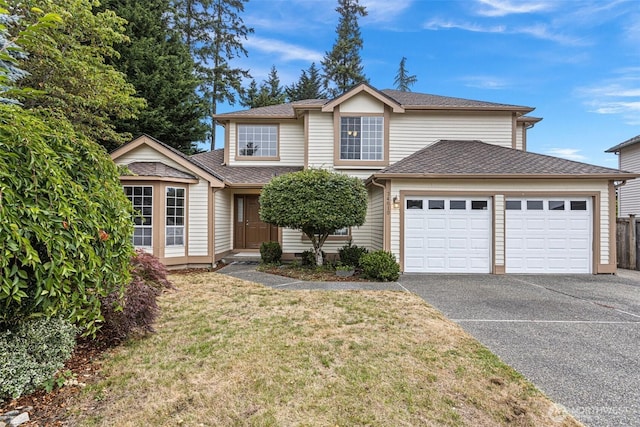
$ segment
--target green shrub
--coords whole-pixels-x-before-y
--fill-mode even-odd
[[[369,253],[367,249],[363,247],[358,247],[357,245],[353,245],[351,240],[348,244],[339,249],[339,259],[341,264],[346,265],[353,266],[357,268],[360,267],[360,262],[361,258],[364,254]]]
[[[57,371],[63,367],[65,362],[69,359],[74,348],[77,328],[67,321],[60,318],[39,318],[17,323],[6,330],[0,331],[0,400],[8,398],[16,398],[22,395],[30,393],[41,387],[48,381],[52,380]]]
[[[366,276],[372,279],[384,281],[396,281],[399,277],[399,266],[393,254],[389,252],[379,250],[363,255],[360,261],[363,272]]]
[[[263,242],[260,247],[261,261],[265,264],[278,264],[281,262],[282,254],[282,250],[280,244],[277,242],[273,241],[271,242]]]
[[[316,258],[315,254],[313,250],[307,250],[301,253],[301,263],[303,267],[316,267],[317,265]],[[327,259],[325,251],[321,251],[323,260]]]
[[[142,334],[154,332],[153,324],[159,314],[159,309],[156,298],[166,289],[175,289],[167,277],[168,272],[165,266],[154,256],[139,250],[132,259],[132,281],[127,287],[123,296],[118,292],[113,292],[105,297],[101,297],[101,309],[104,319],[104,323],[100,329],[97,339],[110,345],[121,343],[134,334]]]
[[[34,112],[0,104],[0,307],[0,329],[10,328],[12,324],[37,316],[52,317],[62,316],[79,326],[85,334],[94,334],[102,320],[99,297],[122,289],[129,281],[130,258],[133,252],[131,237],[133,231],[132,208],[122,189],[116,167],[102,147],[75,132],[66,120],[53,117],[44,120]]]

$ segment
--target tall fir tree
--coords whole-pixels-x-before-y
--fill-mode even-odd
[[[123,119],[115,121],[116,129],[121,132],[127,132],[135,136],[146,133],[185,153],[190,154],[196,150],[196,142],[205,140],[207,127],[203,120],[206,116],[206,107],[196,91],[200,82],[194,74],[195,64],[186,45],[182,40],[179,33],[169,27],[168,16],[170,9],[169,0],[148,0],[143,3],[137,0],[105,0],[103,7],[111,10],[128,21],[125,34],[129,37],[130,42],[117,46],[120,56],[111,60],[115,67],[125,74],[129,83],[133,84],[139,96],[147,100],[147,107],[139,113],[137,119]]]
[[[359,5],[359,0],[338,0],[338,6],[335,10],[340,14],[340,19],[336,30],[337,38],[330,53],[326,52],[324,58],[321,63],[323,67],[324,86],[330,96],[335,97],[340,95],[359,83],[368,82],[361,63],[360,50],[364,47],[358,22],[358,17],[368,16],[365,6]]]
[[[302,70],[299,80],[291,85],[285,88],[285,93],[289,102],[307,99],[322,99],[326,98],[326,94],[323,89],[323,84],[319,69],[317,68],[315,63],[312,63],[308,70]]]
[[[215,149],[215,136],[216,124],[212,117],[216,114],[218,103],[223,102],[235,103],[237,94],[242,91],[242,78],[250,78],[249,71],[237,67],[233,67],[231,63],[233,59],[242,55],[246,56],[247,52],[242,43],[254,29],[245,26],[241,14],[244,10],[244,4],[249,0],[173,0],[175,26],[181,33],[197,64],[197,71],[203,82],[200,88],[207,105],[210,119],[210,137],[211,149]]]
[[[28,56],[19,59],[18,66],[29,74],[17,81],[18,88],[37,88],[38,90],[20,99],[26,109],[48,110],[51,114],[65,117],[70,121],[76,131],[110,149],[130,139],[131,135],[125,132],[119,132],[115,129],[114,120],[134,118],[145,103],[143,99],[135,96],[135,89],[109,61],[119,55],[115,47],[127,40],[124,31],[125,20],[109,10],[101,11],[94,0],[12,0],[7,4],[9,14],[20,16],[29,21],[35,21],[39,15],[38,9],[60,16],[61,25],[45,28],[32,37],[24,38],[22,47],[29,52]],[[9,31],[19,31],[18,26],[9,26]]]
[[[286,100],[286,96],[283,89],[280,85],[280,80],[275,66],[272,67],[267,79],[261,84],[259,90],[256,81],[252,79],[248,88],[243,90],[243,93],[240,94],[240,104],[246,107],[254,108],[284,103]]]
[[[409,75],[406,69],[406,57],[402,57],[401,62],[400,60],[399,68],[394,81],[394,84],[397,90],[402,91],[411,91],[411,87],[418,81],[416,75]]]

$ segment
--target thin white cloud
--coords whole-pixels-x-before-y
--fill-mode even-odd
[[[503,25],[489,26],[483,26],[475,23],[463,22],[455,22],[450,20],[432,19],[424,24],[424,28],[428,30],[453,29],[458,29],[471,32],[492,33],[505,33],[507,28]]]
[[[323,57],[323,53],[278,40],[256,37],[251,37],[243,43],[246,49],[255,49],[265,53],[273,54],[277,56],[277,60],[282,61],[294,61],[299,60],[309,62],[320,62]]]
[[[544,153],[552,156],[564,158],[570,160],[579,161],[583,161],[587,159],[587,157],[581,154],[579,154],[581,150],[572,148],[552,148],[548,150]]]
[[[480,15],[490,17],[500,17],[515,14],[522,14],[544,12],[554,9],[554,3],[547,1],[517,1],[515,2],[507,0],[478,0],[479,6],[476,12]]]
[[[511,86],[510,82],[504,79],[498,77],[488,76],[467,76],[460,79],[464,82],[465,86],[470,87],[484,89],[494,90],[498,90],[505,89]]]
[[[640,67],[629,67],[617,71],[615,77],[597,83],[588,87],[577,88],[575,92],[578,97],[582,98],[584,103],[591,112],[599,114],[610,115],[618,115],[622,117],[625,122],[630,125],[640,125]]]
[[[360,21],[362,26],[368,23],[372,23],[389,22],[394,20],[413,4],[413,0],[363,0],[361,4],[366,7],[368,15]]]
[[[538,39],[551,41],[566,45],[582,45],[586,44],[584,40],[553,31],[548,25],[540,24],[518,27],[509,27],[505,25],[484,25],[468,22],[437,19],[433,19],[424,23],[423,28],[428,30],[455,29],[472,32],[487,33],[510,34],[524,34]]]

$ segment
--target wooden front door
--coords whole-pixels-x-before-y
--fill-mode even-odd
[[[259,195],[235,195],[234,249],[259,249],[262,242],[274,240],[277,240],[277,228],[261,221],[259,215]]]

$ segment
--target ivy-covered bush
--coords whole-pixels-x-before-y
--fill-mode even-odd
[[[0,331],[0,400],[8,398],[16,398],[24,394],[31,393],[53,378],[57,371],[63,367],[65,362],[69,359],[74,348],[77,329],[67,321],[55,316],[55,318],[40,318],[18,323],[6,330]]]
[[[159,314],[159,308],[157,302],[157,298],[163,291],[174,287],[167,277],[168,272],[165,266],[154,256],[139,250],[132,259],[132,278],[123,295],[116,291],[101,299],[104,323],[100,329],[98,336],[99,340],[111,345],[121,343],[134,334],[154,333],[153,325]]]
[[[101,147],[75,132],[67,120],[55,117],[44,117],[45,113],[25,110],[19,107],[0,104],[0,308],[0,330],[34,316],[62,316],[80,327],[84,334],[94,334],[101,320],[100,297],[116,291],[122,292],[129,279],[130,259],[133,252],[131,241],[133,229],[131,204],[122,190],[115,165]]]
[[[345,244],[338,252],[341,265],[353,266],[359,269],[361,257],[369,251],[366,248],[353,245],[351,239],[346,246]]]
[[[383,281],[396,281],[399,277],[399,266],[393,254],[382,250],[371,252],[362,256],[360,260],[364,275],[372,279]]]
[[[277,264],[281,262],[282,254],[282,250],[281,245],[277,242],[271,241],[273,242],[263,242],[260,247],[261,261],[265,264]]]

